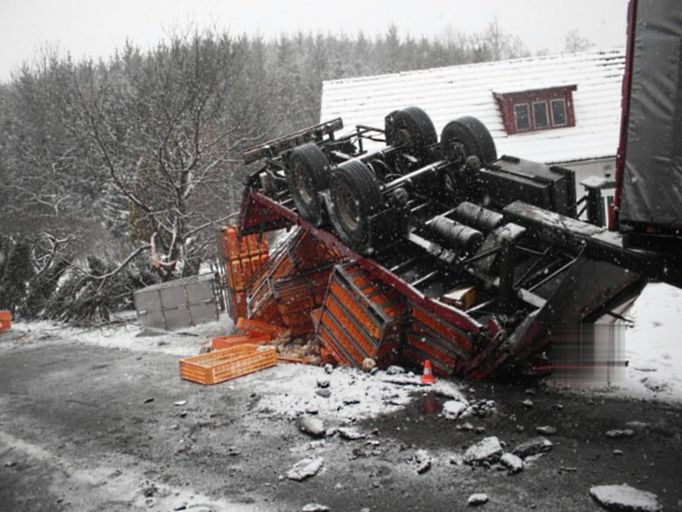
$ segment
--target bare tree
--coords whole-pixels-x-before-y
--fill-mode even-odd
[[[565,52],[570,53],[575,53],[585,51],[589,49],[594,46],[589,40],[581,36],[578,30],[575,29],[568,32],[565,37],[565,41],[564,48]]]

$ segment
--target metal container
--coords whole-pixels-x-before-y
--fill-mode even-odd
[[[134,298],[135,306],[140,323],[146,327],[174,330],[218,320],[218,292],[214,276],[210,274],[202,274],[150,286],[134,292]]]

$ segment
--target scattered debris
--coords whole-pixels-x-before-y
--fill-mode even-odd
[[[154,496],[158,493],[158,489],[154,483],[150,483],[149,481],[145,481],[141,486],[141,491],[144,497],[146,498],[150,498]]]
[[[619,456],[623,455],[623,451],[619,449],[614,449],[613,451],[613,455],[618,456]]]
[[[323,465],[324,459],[321,457],[316,457],[312,458],[305,458],[299,461],[286,473],[286,477],[292,480],[298,481],[302,481],[317,474]]]
[[[311,416],[306,416],[299,419],[298,426],[301,431],[313,437],[317,438],[321,438],[325,436],[326,430],[323,421],[318,418],[310,417]]]
[[[484,426],[478,426],[476,427],[475,428],[475,433],[477,434],[481,434],[485,433],[485,429],[486,430]]]
[[[609,485],[595,486],[590,489],[590,495],[605,509],[610,511],[629,512],[658,512],[662,510],[661,506],[656,495],[650,492],[639,490],[626,484],[619,485]]]
[[[526,408],[529,409],[533,407],[534,406],[534,402],[530,399],[526,399],[522,401],[522,405]]]
[[[340,436],[345,439],[350,440],[358,440],[367,438],[365,434],[352,427],[339,427],[337,430]]]
[[[318,389],[315,391],[316,395],[320,396],[324,398],[329,398],[331,395],[331,391],[328,389]]]
[[[470,431],[474,429],[474,427],[471,423],[467,422],[465,422],[465,423],[457,425],[456,428],[457,430],[466,431]]]
[[[479,400],[470,404],[468,409],[464,415],[468,415],[470,414],[482,418],[493,415],[497,411],[495,401],[491,400]]]
[[[327,388],[330,386],[330,382],[328,378],[319,378],[317,381],[317,386],[320,388]]]
[[[416,470],[418,474],[422,474],[428,471],[431,467],[432,463],[432,459],[426,450],[417,450],[414,455],[413,460],[417,466]]]
[[[321,504],[313,503],[309,503],[304,506],[301,510],[303,512],[329,512],[331,509],[327,506]]]
[[[182,400],[174,402],[174,406],[183,406],[187,404],[187,400]]]
[[[227,449],[227,455],[232,456],[237,456],[241,454],[241,452],[237,447],[233,446],[229,446]]]
[[[362,363],[362,367],[363,371],[367,372],[371,372],[372,370],[376,368],[376,362],[374,359],[370,358],[365,358]]]
[[[448,400],[443,405],[442,413],[445,418],[453,420],[457,419],[467,408],[468,404],[464,402],[455,400]]]
[[[360,403],[362,401],[357,397],[347,397],[342,399],[342,401],[344,405],[352,405]]]
[[[8,462],[7,460],[4,464],[5,467],[14,467],[17,465],[16,461],[10,460]]]
[[[488,502],[489,499],[486,493],[476,493],[474,494],[473,494],[468,498],[467,503],[470,506],[479,506],[484,504]]]
[[[402,367],[397,365],[390,365],[386,370],[386,374],[389,375],[395,375],[404,374],[406,370]]]
[[[524,464],[523,460],[519,457],[511,453],[505,453],[501,456],[500,461],[508,470],[508,474],[515,474],[521,472],[524,468]]]
[[[152,397],[145,399],[143,403],[148,404],[146,403],[150,403],[154,401],[154,398]]]
[[[560,403],[556,403],[558,404],[553,404],[552,407],[555,411],[556,410],[560,411],[564,409],[564,406]]]
[[[628,438],[634,436],[634,431],[631,429],[615,429],[605,432],[606,437],[614,439]]]
[[[494,462],[499,458],[503,451],[503,449],[498,438],[494,436],[491,436],[483,439],[479,442],[469,447],[464,454],[464,463],[471,465],[477,465]]]
[[[329,364],[325,364],[324,369],[325,373],[330,374],[332,373],[334,368],[332,364],[328,363]]]
[[[545,435],[554,435],[557,433],[557,429],[552,426],[547,425],[543,426],[540,426],[536,427],[536,431],[538,434]]]
[[[513,454],[525,459],[530,456],[531,456],[550,451],[553,447],[553,443],[544,437],[534,437],[516,446],[513,450]]]

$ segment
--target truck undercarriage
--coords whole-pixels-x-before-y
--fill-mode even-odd
[[[574,174],[571,170],[498,154],[487,128],[474,117],[461,117],[447,124],[439,138],[427,114],[417,107],[410,107],[388,114],[383,129],[359,126],[349,134],[337,136],[343,122],[339,118],[253,148],[242,154],[246,164],[260,163],[248,180],[240,214],[239,236],[259,235],[277,229],[295,227],[326,248],[329,284],[321,299],[310,301],[302,315],[313,315],[315,336],[339,363],[361,365],[368,357],[383,367],[399,360],[417,365],[429,358],[437,373],[481,380],[497,372],[540,373],[552,368],[543,354],[549,343],[577,325],[593,323],[605,315],[621,318],[617,311],[636,297],[649,278],[681,284],[679,260],[672,254],[624,248],[622,236],[596,224],[601,217],[592,215],[592,223],[579,220],[579,206],[591,213],[602,207],[593,193],[576,202]],[[268,319],[254,303],[258,271],[245,288],[249,317]],[[368,325],[378,326],[377,336]]]

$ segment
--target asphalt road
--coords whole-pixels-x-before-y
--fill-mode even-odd
[[[460,431],[455,426],[464,422],[447,420],[438,414],[444,398],[420,394],[403,411],[360,422],[357,428],[373,433],[367,440],[347,441],[335,436],[318,443],[299,431],[293,420],[260,409],[259,379],[267,379],[274,368],[229,384],[205,387],[179,380],[177,358],[166,354],[101,348],[58,339],[17,342],[0,337],[0,511],[174,510],[297,511],[310,501],[325,504],[335,511],[468,510],[466,500],[472,492],[486,492],[491,500],[480,508],[487,511],[600,511],[589,495],[591,485],[623,483],[658,494],[664,510],[682,510],[682,407],[652,402],[594,398],[535,387],[533,396],[526,394],[526,387],[500,384],[473,384],[468,398],[495,400],[498,412],[484,418],[469,418],[472,425],[486,428],[484,433]],[[496,435],[510,447],[533,436],[538,425],[556,426],[554,448],[513,477],[495,468],[474,468],[456,463],[465,448],[485,436]],[[315,477],[300,483],[281,477],[297,460],[314,454],[324,457],[324,469]],[[425,449],[434,457],[431,470],[419,475],[410,460],[417,449]],[[630,439],[608,439],[604,433],[632,421],[644,422]],[[526,398],[534,402],[532,409],[521,405]]]

